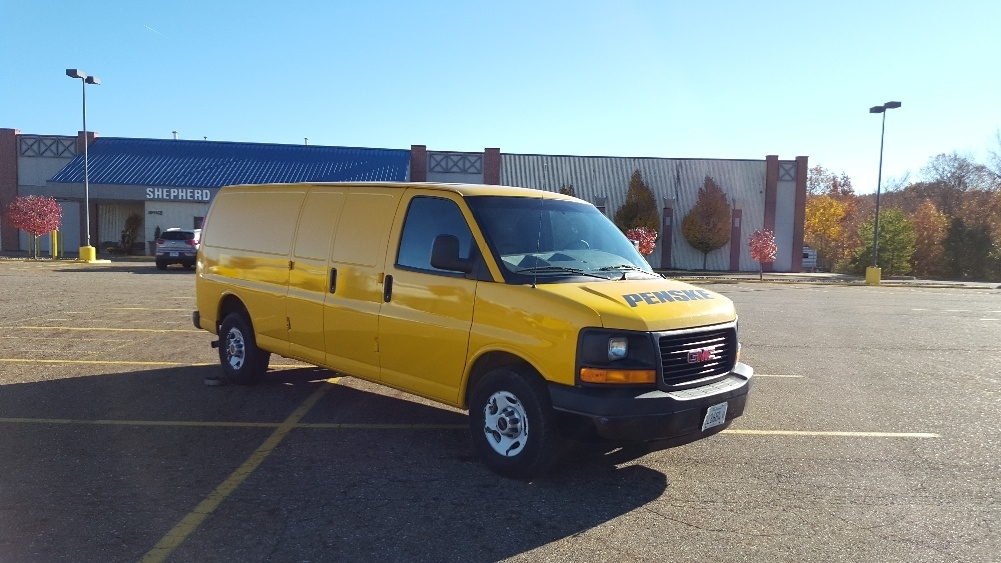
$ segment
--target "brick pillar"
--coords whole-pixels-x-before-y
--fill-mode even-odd
[[[78,131],[77,139],[76,142],[77,154],[83,154],[84,150],[84,131]],[[94,140],[98,137],[98,133],[93,131],[87,131],[87,146],[93,144]]]
[[[427,181],[427,173],[428,163],[426,145],[412,145],[410,159],[410,182],[423,182]]]
[[[742,247],[742,209],[737,208],[736,204],[731,215],[730,267],[730,271],[741,271],[739,266]]]
[[[485,148],[484,153],[483,180],[484,184],[493,185],[499,185],[501,182],[501,161],[499,148]]]
[[[672,265],[673,222],[673,213],[674,199],[665,199],[662,211],[662,224],[660,246],[661,254],[660,269],[670,269]]]
[[[19,129],[0,128],[0,212],[16,199],[18,195],[18,171],[17,167],[18,159],[18,141]],[[17,229],[0,220],[0,251],[19,251],[19,234]]]
[[[766,155],[766,168],[764,214],[764,228],[774,233],[777,208],[778,157],[777,155]],[[762,265],[763,271],[768,272],[773,271],[773,263],[766,263]]]
[[[802,265],[805,222],[805,210],[807,190],[808,164],[808,156],[800,156],[796,158],[797,167],[796,174],[795,208],[794,213],[794,226],[791,271],[798,272],[802,271]]]

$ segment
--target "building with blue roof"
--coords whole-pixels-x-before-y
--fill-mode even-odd
[[[198,228],[220,186],[236,184],[363,181],[414,181],[501,184],[553,191],[572,186],[576,196],[590,202],[610,217],[624,204],[631,175],[638,170],[658,203],[661,225],[655,251],[646,258],[656,269],[701,269],[703,255],[688,244],[680,230],[681,219],[693,208],[705,178],[712,178],[731,199],[731,242],[708,255],[709,270],[757,271],[758,265],[750,256],[746,238],[761,227],[774,231],[780,252],[768,271],[797,272],[802,266],[808,157],[782,160],[772,154],[761,159],[665,158],[516,154],[502,154],[497,147],[478,152],[432,151],[419,144],[406,149],[391,149],[158,139],[102,138],[88,132],[89,188],[91,239],[99,254],[117,246],[128,217],[139,214],[144,221],[135,239],[148,246],[157,228]],[[84,237],[83,131],[74,136],[34,135],[0,127],[0,208],[22,195],[54,196],[63,208],[62,249],[74,254]],[[0,251],[15,252],[27,250],[27,236],[0,219]]]

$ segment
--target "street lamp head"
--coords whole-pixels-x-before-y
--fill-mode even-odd
[[[885,111],[886,107],[882,106],[875,106],[870,108],[869,112],[872,113],[882,113]]]
[[[900,101],[892,101],[884,104],[884,108],[891,109],[900,108],[902,104],[901,103]]]
[[[87,84],[100,85],[100,79],[94,76],[89,76],[84,79]]]
[[[86,79],[87,75],[81,70],[77,69],[66,69],[66,74],[68,77],[75,78]]]

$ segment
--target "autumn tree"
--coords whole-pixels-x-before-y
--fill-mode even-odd
[[[926,199],[911,216],[911,220],[915,233],[915,251],[911,259],[914,275],[926,277],[937,277],[943,274],[944,261],[943,242],[945,238],[948,219],[931,201]]]
[[[915,250],[915,230],[903,211],[891,208],[881,211],[877,263],[884,275],[901,275],[910,273],[912,256]],[[873,249],[874,214],[861,223],[858,234],[862,244],[855,254],[852,261],[853,272],[860,273],[871,264]]]
[[[861,243],[857,235],[862,216],[861,211],[864,201],[855,194],[850,178],[844,173],[836,175],[820,165],[816,165],[808,170],[806,211],[804,225],[804,238],[806,243],[818,251],[818,264],[833,271],[837,265],[845,263],[850,259]]]
[[[615,212],[614,221],[617,227],[624,233],[630,229],[642,227],[657,232],[660,225],[659,212],[653,192],[643,181],[640,172],[637,168],[633,173],[629,184],[625,203]]]
[[[703,187],[699,189],[697,202],[682,221],[682,233],[690,245],[703,253],[703,271],[707,266],[707,256],[709,252],[723,247],[730,241],[731,233],[731,209],[727,196],[711,177],[706,176]]]
[[[630,229],[625,233],[627,238],[631,241],[636,241],[639,252],[644,256],[648,256],[654,251],[657,238],[657,232],[643,227],[638,227]]]
[[[9,204],[5,212],[6,218],[12,226],[25,231],[32,236],[32,246],[34,250],[34,258],[38,259],[38,236],[58,229],[61,224],[62,209],[54,198],[33,195],[18,197]]]
[[[759,263],[759,280],[763,280],[763,263],[774,263],[777,252],[777,246],[773,232],[766,229],[760,229],[753,232],[748,241],[750,253],[752,258]]]
[[[813,196],[828,195],[836,199],[842,199],[855,196],[854,190],[852,186],[850,178],[844,173],[837,175],[829,171],[821,165],[816,165],[808,170],[807,181],[807,191],[808,195]]]
[[[833,270],[835,264],[847,257],[844,223],[848,213],[848,206],[840,200],[826,194],[808,198],[806,205],[804,227],[804,238],[807,245],[817,250],[818,264],[828,270]]]
[[[572,197],[576,197],[575,190],[573,184],[562,184],[558,190],[560,194],[567,195]]]

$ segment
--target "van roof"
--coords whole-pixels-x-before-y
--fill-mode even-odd
[[[309,187],[313,186],[398,188],[419,188],[452,192],[464,196],[500,196],[563,199],[573,200],[577,198],[558,193],[529,188],[495,185],[424,182],[309,182],[307,183],[297,183],[253,184],[226,186],[224,190],[232,188],[254,188],[271,189],[285,187]]]

